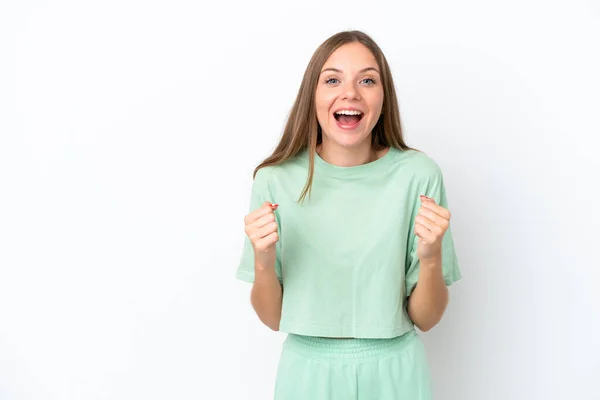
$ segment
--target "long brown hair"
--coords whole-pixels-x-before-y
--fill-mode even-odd
[[[413,149],[405,144],[403,137],[396,93],[390,69],[386,59],[381,49],[370,36],[360,31],[354,30],[340,32],[330,37],[317,48],[307,67],[296,98],[286,124],[281,140],[271,155],[259,164],[254,171],[254,178],[259,169],[263,167],[280,164],[289,159],[308,147],[309,151],[309,172],[306,184],[300,196],[299,201],[303,201],[308,192],[310,198],[314,171],[314,161],[316,148],[322,141],[322,132],[317,119],[315,101],[315,94],[320,72],[324,64],[333,52],[343,45],[355,42],[359,42],[369,49],[374,56],[380,69],[384,95],[382,114],[372,130],[372,145],[377,148],[392,147],[402,150]]]

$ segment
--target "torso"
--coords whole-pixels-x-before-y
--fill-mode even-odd
[[[280,206],[275,212],[280,238],[277,245],[279,270],[284,287],[280,330],[288,333],[340,340],[358,338],[386,338],[399,336],[413,327],[405,308],[406,294],[406,273],[411,262],[411,250],[414,246],[414,220],[419,208],[419,195],[433,192],[442,182],[438,166],[423,153],[384,148],[374,152],[375,161],[353,167],[338,167],[327,163],[317,155],[315,162],[312,195],[307,196],[304,203],[296,202],[306,183],[308,164],[308,151],[304,151],[284,164],[261,169],[256,178],[264,200],[276,201]]]

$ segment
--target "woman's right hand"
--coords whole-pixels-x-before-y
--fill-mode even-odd
[[[246,215],[244,219],[245,227],[245,231],[254,249],[256,257],[264,261],[274,261],[276,254],[275,243],[279,240],[278,227],[275,217],[274,210],[278,207],[269,202],[264,202],[262,206]]]

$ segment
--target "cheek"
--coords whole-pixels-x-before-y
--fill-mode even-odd
[[[382,92],[371,93],[371,95],[368,100],[369,106],[369,107],[372,111],[378,115],[381,113],[384,99],[383,92],[381,91]]]
[[[335,97],[330,94],[321,93],[317,90],[315,97],[315,105],[318,117],[321,119],[327,118],[329,114],[331,106]]]
[[[316,109],[317,119],[320,125],[322,126],[327,123],[327,108],[322,105],[318,103],[316,105]]]

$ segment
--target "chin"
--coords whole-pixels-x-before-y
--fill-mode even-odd
[[[347,148],[357,147],[364,143],[369,137],[362,134],[345,134],[336,134],[328,138],[328,141],[336,143],[339,146]]]

